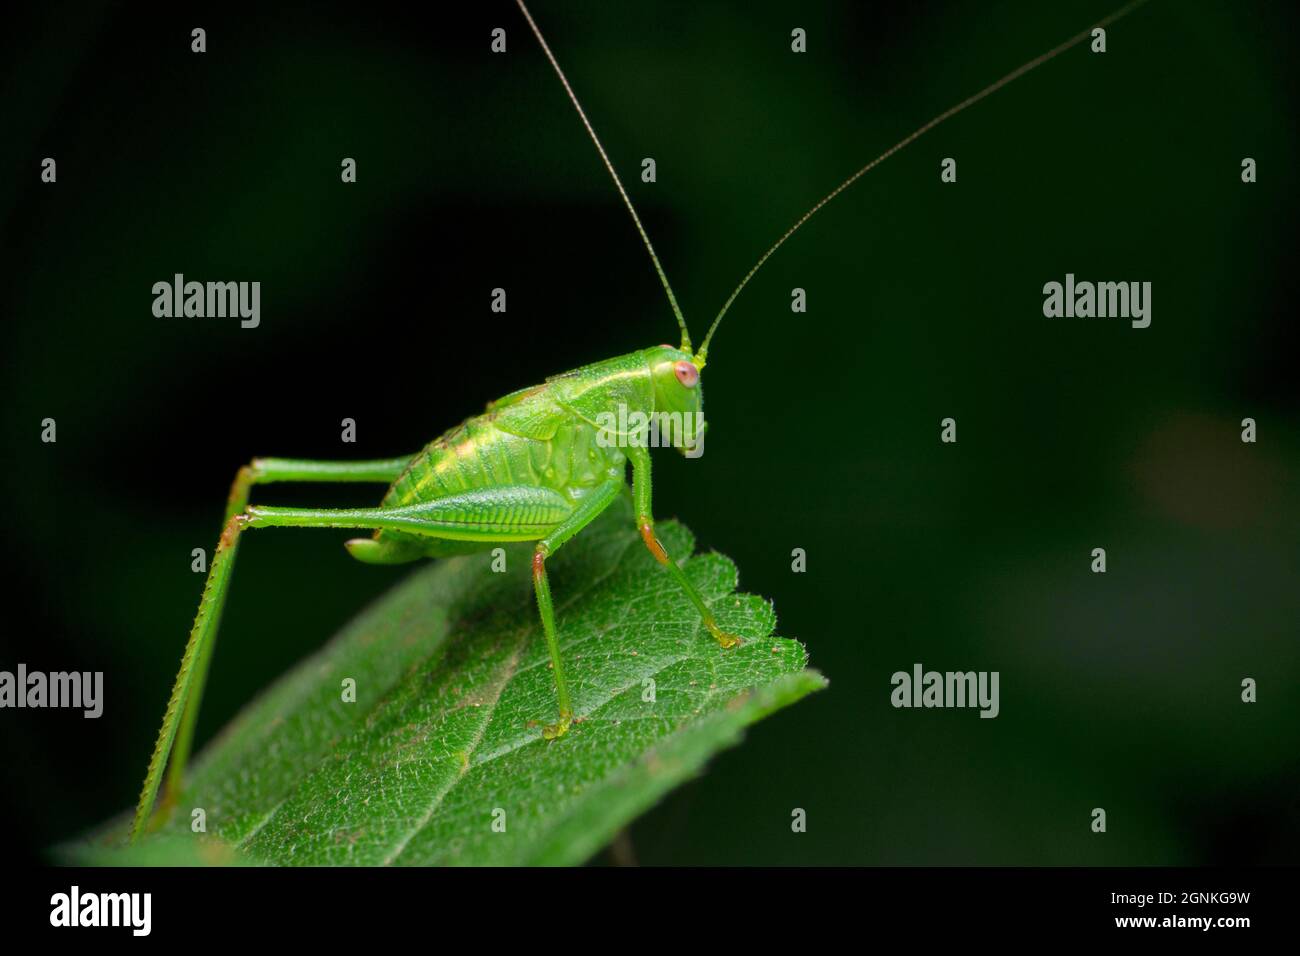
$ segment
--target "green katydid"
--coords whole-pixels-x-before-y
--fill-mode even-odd
[[[260,458],[239,469],[229,496],[223,529],[148,768],[131,831],[133,841],[146,828],[167,769],[166,807],[179,795],[208,668],[239,542],[245,530],[264,527],[353,528],[374,533],[345,543],[353,557],[367,563],[390,564],[483,551],[505,542],[536,541],[532,566],[536,599],[553,669],[559,716],[541,732],[548,741],[563,737],[576,719],[565,677],[546,565],[547,559],[602,512],[623,490],[630,460],[635,520],[645,545],[695,607],[705,629],[724,651],[740,641],[720,628],[706,603],[655,535],[646,424],[665,412],[679,415],[683,426],[669,432],[671,446],[689,452],[703,437],[701,374],[714,333],[741,291],[765,262],[812,216],[864,174],[936,126],[1132,11],[1145,0],[1136,0],[934,118],[858,170],[808,210],[761,257],[730,294],[696,351],[665,273],[623,184],[565,75],[523,1],[516,0],[608,171],[648,252],[681,332],[680,346],[660,345],[582,367],[489,403],[485,412],[455,427],[417,453],[392,459],[350,462]],[[286,481],[383,483],[390,485],[378,508],[310,509],[248,505],[252,485]],[[638,424],[611,431],[610,418]]]

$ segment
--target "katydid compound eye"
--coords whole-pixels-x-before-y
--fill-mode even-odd
[[[694,388],[698,381],[698,370],[692,362],[685,360],[674,363],[674,371],[679,382],[686,388]]]

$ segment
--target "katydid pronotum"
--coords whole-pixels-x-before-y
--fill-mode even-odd
[[[148,826],[163,775],[168,771],[164,807],[173,805],[180,791],[203,689],[239,541],[246,530],[264,527],[362,528],[374,534],[345,543],[352,557],[367,563],[390,564],[483,551],[505,542],[535,541],[532,570],[535,594],[555,680],[558,715],[540,734],[549,741],[564,737],[575,717],[566,681],[546,565],[547,559],[609,506],[624,489],[627,462],[631,463],[635,521],[645,545],[697,610],[703,626],[724,652],[740,641],[719,627],[709,607],[656,536],[652,508],[651,459],[642,422],[653,421],[660,412],[679,413],[683,427],[670,431],[670,444],[685,452],[702,440],[702,372],[714,333],[741,291],[760,268],[809,218],[870,170],[946,120],[1086,39],[1143,3],[1136,0],[933,118],[858,170],[808,210],[762,254],[724,303],[696,351],[683,315],[650,240],[608,155],[524,1],[516,1],[600,156],[648,252],[681,333],[680,346],[660,345],[589,365],[506,395],[411,456],[351,463],[262,457],[239,469],[228,499],[225,522],[143,785],[131,832],[133,841]],[[252,485],[286,481],[383,483],[390,485],[378,508],[312,509],[248,505]],[[608,436],[608,416],[637,424]]]

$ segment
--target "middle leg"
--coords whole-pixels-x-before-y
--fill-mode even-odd
[[[550,740],[563,736],[569,729],[573,716],[568,690],[563,671],[549,581],[545,566],[546,559],[587,525],[610,505],[618,495],[623,485],[622,476],[616,475],[581,501],[570,516],[563,521],[549,534],[538,542],[535,548],[532,569],[539,612],[552,663],[559,706],[559,721],[543,728],[543,738]]]

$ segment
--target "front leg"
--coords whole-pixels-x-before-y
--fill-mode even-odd
[[[626,450],[633,467],[633,495],[638,529],[647,548],[659,563],[666,568],[697,609],[706,628],[723,648],[731,648],[741,644],[741,639],[736,635],[723,631],[697,591],[687,578],[685,573],[669,555],[655,534],[652,513],[651,457],[647,448],[633,445]]]

